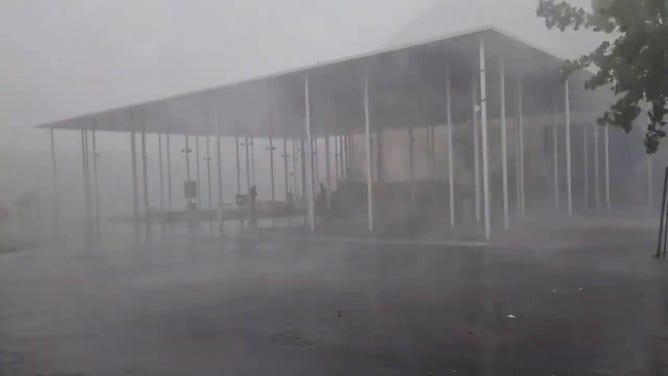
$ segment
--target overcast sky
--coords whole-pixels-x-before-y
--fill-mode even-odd
[[[25,126],[211,86],[236,79],[312,63],[376,48],[405,24],[438,1],[432,0],[283,0],[279,1],[259,0],[125,0],[5,0],[0,3],[0,70],[5,73],[0,90],[0,123],[4,126]]]
[[[23,192],[26,185],[36,186],[50,177],[48,134],[42,130],[34,130],[33,125],[220,85],[228,82],[370,51],[411,39],[420,39],[492,24],[548,50],[566,54],[580,51],[582,35],[558,36],[559,32],[547,32],[535,16],[536,0],[186,0],[0,0],[0,105],[0,193]],[[73,132],[57,132],[57,147],[61,165],[72,167],[73,174],[78,174],[78,135]],[[107,162],[127,157],[127,138],[108,133],[105,137]],[[582,4],[589,0],[574,0]]]
[[[407,38],[421,38],[439,30],[444,33],[493,23],[529,39],[542,32],[543,38],[536,41],[548,50],[558,51],[568,47],[544,36],[549,34],[535,18],[535,0],[266,0],[5,0],[0,2],[0,69],[4,74],[0,88],[0,126],[29,126],[86,113],[213,86],[241,78],[249,77],[385,47],[403,30]]]

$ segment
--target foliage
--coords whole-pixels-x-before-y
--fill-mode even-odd
[[[562,31],[569,27],[575,30],[585,28],[598,32],[610,34],[613,40],[604,42],[592,52],[575,60],[566,61],[561,68],[564,79],[575,71],[591,67],[595,73],[585,82],[585,87],[591,90],[601,87],[609,87],[616,96],[616,103],[610,106],[598,120],[599,124],[621,126],[627,133],[631,130],[633,123],[647,105],[648,126],[644,143],[648,153],[654,153],[658,148],[661,139],[667,135],[662,128],[666,125],[668,90],[668,0],[592,0],[593,12],[589,12],[571,5],[564,1],[558,3],[554,0],[539,0],[537,15],[545,19],[545,23],[548,28],[556,27]]]

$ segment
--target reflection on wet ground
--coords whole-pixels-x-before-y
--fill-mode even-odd
[[[539,247],[487,248],[337,242],[280,237],[213,239],[165,238],[155,237],[150,248],[134,250],[125,239],[112,239],[100,249],[80,250],[61,246],[0,255],[0,375],[222,375],[397,375],[401,374],[548,375],[668,374],[668,266],[649,257],[649,252],[629,246],[592,246],[545,250]]]

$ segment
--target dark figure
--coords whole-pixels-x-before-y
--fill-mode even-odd
[[[254,185],[250,188],[249,193],[249,195],[248,200],[249,198],[250,214],[250,221],[253,225],[257,224],[257,220],[256,205],[257,190],[255,185]]]
[[[327,190],[324,184],[320,182],[320,190],[318,194],[317,201],[317,213],[323,221],[326,219],[327,209]]]
[[[295,210],[295,206],[294,195],[292,192],[293,191],[288,191],[286,199],[287,210],[290,212],[294,211]]]

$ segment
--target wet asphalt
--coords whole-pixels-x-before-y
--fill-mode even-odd
[[[652,260],[646,234],[631,236],[616,234],[603,241],[535,243],[477,247],[338,241],[275,236],[218,238],[154,237],[149,247],[135,249],[127,236],[107,236],[101,247],[86,249],[69,245],[48,245],[0,255],[0,376],[9,375],[391,375],[668,375],[668,261]]]

